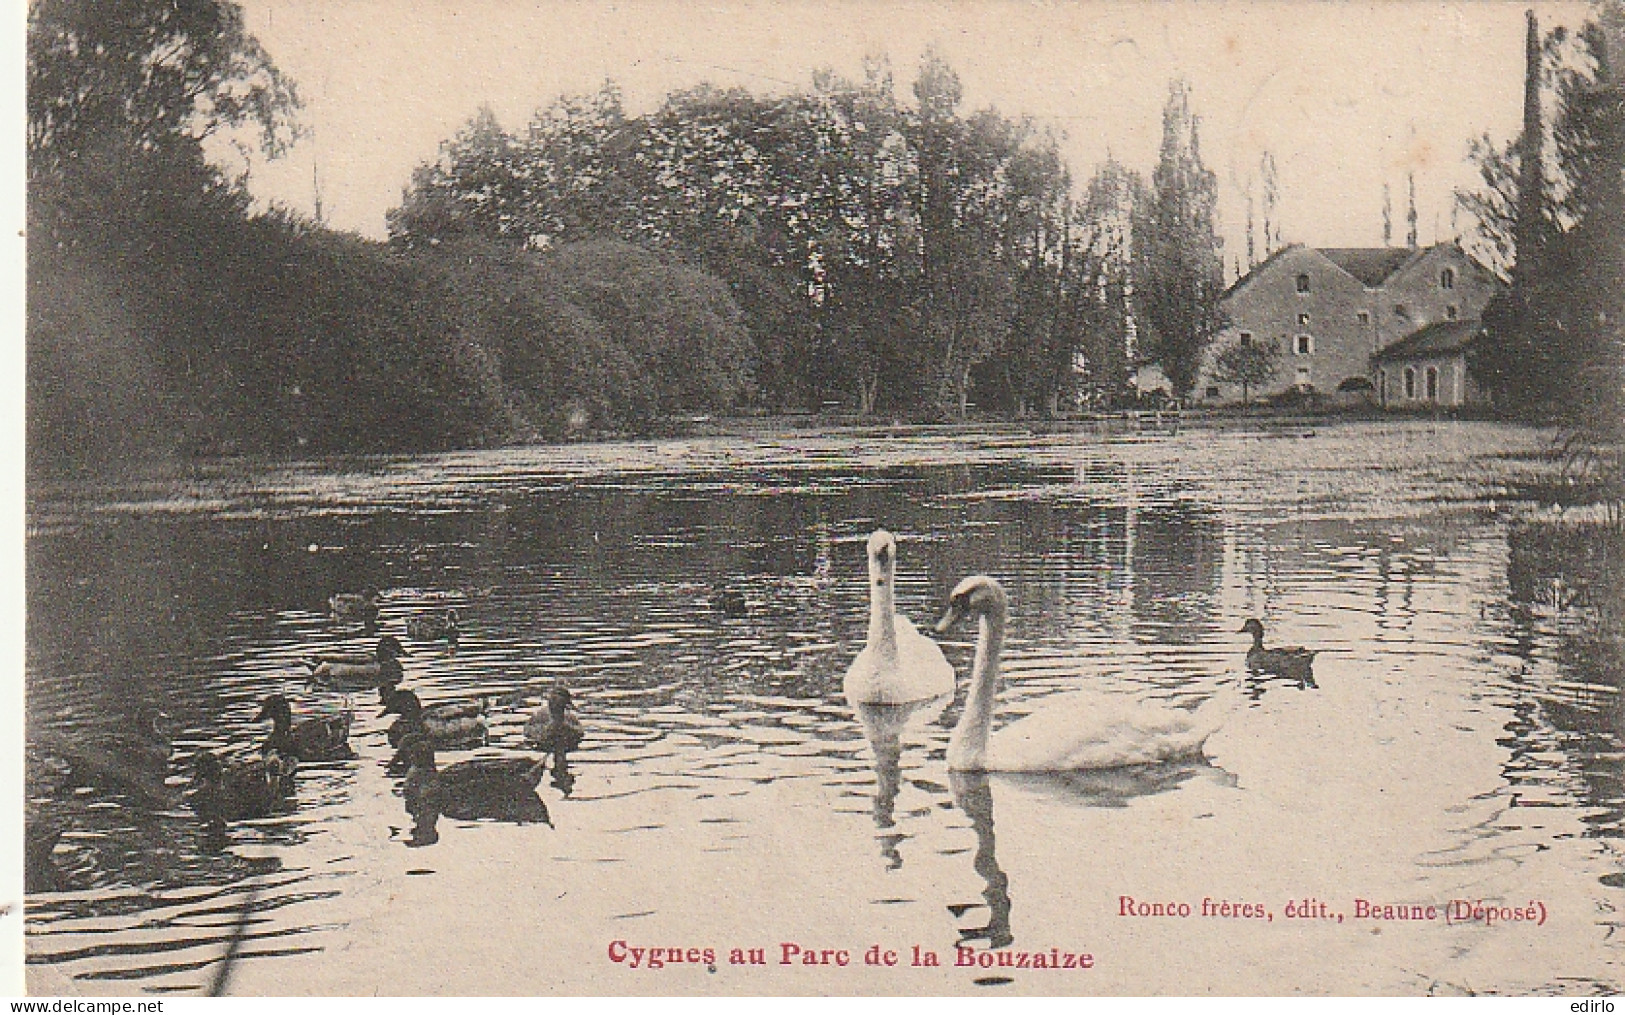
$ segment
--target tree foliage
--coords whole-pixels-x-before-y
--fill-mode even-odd
[[[1625,139],[1625,94],[1616,68],[1618,43],[1605,30],[1609,15],[1620,21],[1617,5],[1573,37],[1554,31],[1537,50],[1528,72],[1531,82],[1545,87],[1554,113],[1549,129],[1542,128],[1544,170],[1538,186],[1512,162],[1528,146],[1508,145],[1480,163],[1490,189],[1470,199],[1469,207],[1480,211],[1479,228],[1511,256],[1511,288],[1491,301],[1484,314],[1487,335],[1468,365],[1505,411],[1533,420],[1561,423],[1594,442],[1618,446],[1625,413]],[[1533,219],[1540,221],[1541,230],[1517,227]]]
[[[413,238],[390,246],[334,232],[282,211],[250,216],[246,192],[205,159],[201,140],[213,131],[257,125],[273,150],[291,131],[294,93],[227,2],[117,0],[97,8],[43,0],[31,9],[28,390],[30,464],[48,469],[164,451],[430,449],[602,428],[640,427],[664,412],[727,410],[749,389],[749,346],[738,306],[724,282],[665,257],[609,240],[577,243],[593,223],[553,225],[516,201],[528,192],[513,179],[529,143],[516,145],[484,110],[447,146],[440,163],[420,170],[402,221],[418,225]],[[612,117],[608,99],[592,108]]]
[[[1186,85],[1173,81],[1163,115],[1163,137],[1149,202],[1138,214],[1135,231],[1136,267],[1135,290],[1149,357],[1159,362],[1179,398],[1186,397],[1194,386],[1205,347],[1224,325],[1219,302],[1223,292],[1222,240],[1215,231],[1216,177],[1201,161],[1197,118],[1191,113]]]
[[[1133,287],[1126,278],[1102,280],[1099,231],[1082,220],[1055,137],[991,110],[961,111],[963,88],[949,64],[928,53],[905,102],[899,98],[888,63],[871,59],[857,81],[822,70],[801,90],[775,98],[703,85],[675,92],[646,116],[628,116],[610,83],[594,94],[561,98],[535,114],[524,130],[510,135],[480,116],[419,173],[390,220],[393,241],[411,247],[450,241],[464,227],[516,248],[535,250],[607,235],[645,246],[722,278],[746,314],[754,398],[770,409],[840,400],[858,410],[961,415],[971,402],[1055,411],[1077,388],[1076,358],[1090,335],[1105,327],[1101,301],[1125,303]],[[1127,369],[1109,369],[1118,385]],[[1112,256],[1126,264],[1126,244]]]
[[[1215,354],[1211,379],[1219,383],[1240,384],[1243,388],[1243,405],[1251,404],[1251,389],[1266,386],[1278,374],[1282,353],[1279,342],[1274,339],[1264,342],[1238,339]]]
[[[299,104],[292,84],[276,69],[255,38],[245,32],[241,8],[219,0],[96,0],[37,0],[29,6],[27,40],[28,145],[31,181],[55,177],[84,150],[104,147],[111,139],[140,152],[195,143],[217,130],[251,124],[258,129],[263,146],[273,155],[294,137],[290,114]]]

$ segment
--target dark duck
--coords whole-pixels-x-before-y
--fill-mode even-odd
[[[734,619],[746,617],[749,613],[749,606],[745,594],[737,588],[720,582],[713,586],[710,596],[710,605],[714,613],[720,617]]]
[[[423,613],[408,618],[406,622],[406,634],[414,640],[424,642],[446,641],[448,652],[455,652],[459,644],[460,634],[456,610],[448,609],[441,613]]]
[[[143,809],[164,810],[177,801],[166,781],[172,748],[165,713],[144,705],[111,728],[94,731],[43,731],[27,738],[25,757],[25,892],[57,890],[65,886],[53,854],[67,826],[56,806],[82,790],[124,796]]]
[[[190,805],[210,835],[223,834],[228,822],[265,817],[275,813],[291,795],[297,760],[273,751],[260,756],[225,763],[210,750],[199,750],[192,760],[193,776],[187,793]]]
[[[412,737],[401,747],[408,769],[401,788],[405,806],[414,823],[410,845],[427,845],[438,840],[436,825],[441,815],[460,820],[494,820],[523,823],[538,822],[552,826],[547,808],[536,792],[547,763],[545,758],[534,762],[527,759],[477,759],[438,769],[433,745],[425,738]]]
[[[375,588],[369,587],[359,593],[338,593],[331,596],[329,600],[330,611],[334,622],[341,624],[354,624],[359,623],[368,635],[376,631],[380,614],[379,601],[379,591]]]
[[[265,699],[256,721],[271,720],[273,727],[262,752],[268,755],[272,752],[306,762],[342,760],[355,757],[348,741],[354,713],[347,707],[340,713],[294,721],[290,702],[281,694],[272,694]]]
[[[81,787],[126,794],[143,806],[159,809],[173,805],[175,796],[165,784],[173,746],[167,729],[168,716],[155,708],[144,706],[113,728],[94,732],[50,732],[28,737],[26,775],[29,798],[63,796]]]
[[[398,659],[409,654],[393,634],[380,637],[373,655],[353,654],[325,654],[306,660],[305,664],[311,671],[311,683],[326,689],[354,691],[377,688],[383,701],[387,701],[390,694],[404,680],[404,671]]]
[[[394,693],[379,716],[399,715],[387,733],[390,746],[400,749],[387,768],[390,775],[405,774],[410,763],[404,751],[404,745],[413,738],[425,738],[438,750],[458,750],[483,746],[487,743],[488,731],[484,720],[485,702],[470,703],[456,702],[424,706],[416,694],[408,689]]]
[[[1264,628],[1261,621],[1256,618],[1247,619],[1239,633],[1252,635],[1253,643],[1246,655],[1246,665],[1253,675],[1271,675],[1297,682],[1302,688],[1317,688],[1312,671],[1312,663],[1317,651],[1295,646],[1268,648],[1264,646]]]

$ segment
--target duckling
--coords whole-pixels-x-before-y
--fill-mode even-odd
[[[443,614],[425,613],[409,617],[406,622],[406,631],[409,637],[418,641],[431,642],[443,639],[447,642],[448,652],[455,653],[458,647],[460,636],[456,611],[448,608]]]
[[[547,808],[536,792],[547,763],[545,758],[533,762],[527,759],[479,759],[458,763],[441,770],[436,767],[433,744],[423,737],[411,737],[402,748],[408,763],[408,775],[401,788],[406,807],[420,828],[432,829],[439,814],[461,820],[490,819],[523,823],[537,821],[552,826]]]
[[[273,730],[262,749],[264,753],[274,752],[302,761],[327,761],[348,759],[355,756],[348,742],[354,712],[347,705],[343,711],[335,715],[317,716],[294,723],[290,703],[281,694],[272,694],[265,699],[255,721],[272,720]]]
[[[206,748],[197,752],[193,759],[194,774],[188,789],[189,802],[210,835],[223,834],[227,822],[269,816],[291,795],[293,778],[298,760],[271,752],[260,757],[226,764]]]
[[[1258,618],[1249,618],[1238,633],[1251,634],[1254,642],[1246,655],[1247,668],[1255,674],[1270,674],[1297,681],[1302,688],[1317,688],[1312,671],[1312,661],[1317,651],[1295,646],[1264,648],[1264,627]]]
[[[549,691],[546,702],[532,714],[524,730],[525,740],[539,751],[552,754],[554,759],[554,783],[562,788],[568,778],[567,753],[579,746],[584,738],[583,727],[573,707],[573,699],[567,686],[560,681]]]
[[[486,707],[484,699],[477,703],[443,703],[425,707],[415,693],[409,690],[399,690],[393,695],[379,717],[395,714],[401,717],[390,727],[388,738],[391,746],[399,748],[413,735],[425,736],[439,750],[467,749],[486,745],[488,733],[483,717]],[[404,771],[404,762],[397,754],[397,761],[390,765],[392,771]]]
[[[334,622],[342,624],[360,623],[366,633],[371,634],[376,631],[380,611],[378,602],[379,592],[376,588],[369,586],[360,593],[336,593],[329,598],[330,611]]]
[[[742,591],[722,583],[714,585],[710,595],[710,605],[713,612],[723,618],[736,619],[746,617],[749,611],[747,599]]]
[[[375,688],[379,690],[381,700],[386,702],[393,690],[404,678],[404,671],[398,659],[409,654],[394,635],[385,635],[379,639],[375,652],[371,657],[359,654],[338,654],[322,655],[304,661],[311,672],[310,681],[317,686],[335,690],[360,690]]]

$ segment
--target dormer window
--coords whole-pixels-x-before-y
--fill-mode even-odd
[[[1297,275],[1296,280],[1296,291],[1301,294],[1305,294],[1311,292],[1310,281],[1310,276],[1306,273]]]
[[[1440,272],[1440,287],[1444,290],[1453,290],[1455,285],[1456,276],[1453,268],[1447,267]]]
[[[1252,344],[1253,337],[1252,332],[1244,331],[1239,334],[1239,344],[1243,346],[1248,346]]]
[[[1445,311],[1445,318],[1450,321],[1455,321],[1459,319],[1459,306],[1452,304],[1446,306]]]

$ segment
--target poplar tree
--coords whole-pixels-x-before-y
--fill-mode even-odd
[[[1172,81],[1163,116],[1163,139],[1148,204],[1136,218],[1136,302],[1147,337],[1148,358],[1159,361],[1177,396],[1186,397],[1194,386],[1204,350],[1223,326],[1220,298],[1224,290],[1222,241],[1215,229],[1217,189],[1215,174],[1201,162],[1198,118],[1191,113],[1187,85],[1181,80]]]

